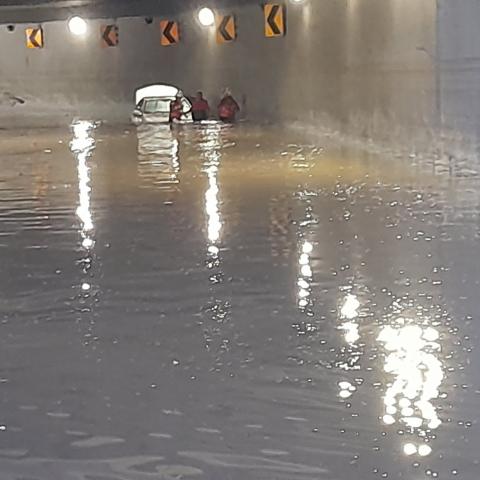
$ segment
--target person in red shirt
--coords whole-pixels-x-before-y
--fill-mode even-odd
[[[203,96],[203,92],[199,91],[196,96],[192,103],[192,117],[195,122],[207,120],[209,115],[210,109],[208,102]]]
[[[228,123],[231,123],[235,122],[236,114],[240,111],[240,107],[233,97],[229,89],[226,89],[222,98],[218,106],[218,115],[221,121]]]
[[[170,106],[170,115],[169,120],[171,124],[174,120],[180,121],[183,114],[183,110],[182,99],[181,95],[177,95],[175,99],[171,101]]]

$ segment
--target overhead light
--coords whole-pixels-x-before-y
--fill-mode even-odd
[[[305,0],[290,0],[291,2],[291,3],[295,4],[299,4],[304,3]]]
[[[87,31],[87,23],[82,17],[78,16],[74,16],[69,19],[68,24],[69,31],[74,35],[79,36],[85,35]]]
[[[209,7],[205,7],[201,9],[200,9],[198,13],[198,19],[201,25],[206,27],[211,26],[215,23],[215,15],[212,9],[208,8]]]

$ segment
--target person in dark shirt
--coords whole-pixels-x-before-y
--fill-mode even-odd
[[[207,120],[209,116],[210,108],[207,100],[203,96],[203,92],[199,91],[196,96],[192,103],[192,116],[194,121],[197,122]]]

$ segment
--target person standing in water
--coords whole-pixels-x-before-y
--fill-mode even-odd
[[[192,103],[192,117],[195,122],[207,120],[209,116],[210,107],[207,100],[203,96],[203,92],[199,91],[196,96]]]
[[[181,118],[183,114],[182,95],[178,92],[175,98],[175,99],[171,101],[170,106],[170,110],[169,121],[171,124],[174,120],[178,121],[182,119]]]
[[[220,102],[218,106],[218,115],[221,121],[227,123],[231,123],[235,122],[236,116],[240,109],[238,104],[232,95],[231,91],[227,88],[224,93]]]

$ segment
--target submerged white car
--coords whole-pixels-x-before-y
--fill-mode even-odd
[[[137,126],[142,124],[159,123],[168,123],[170,118],[170,104],[179,94],[181,98],[183,114],[181,122],[193,122],[191,111],[192,106],[190,102],[177,87],[169,85],[157,84],[143,87],[136,90],[135,95],[135,102],[136,106],[131,116],[132,123]]]

